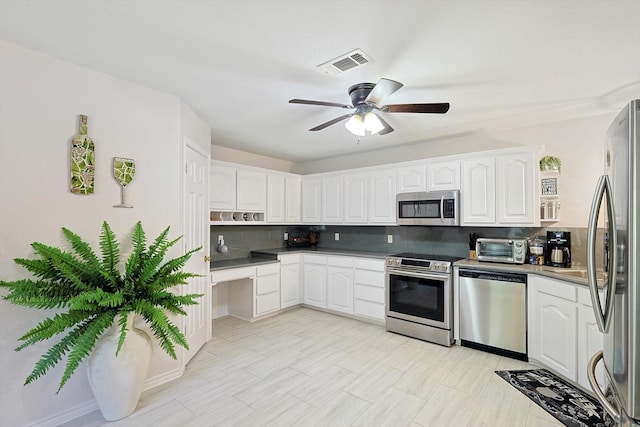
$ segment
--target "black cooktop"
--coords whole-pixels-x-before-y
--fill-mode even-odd
[[[396,254],[390,256],[394,257],[426,260],[437,261],[448,262],[452,263],[461,259],[463,257],[448,256],[428,254],[408,252]]]

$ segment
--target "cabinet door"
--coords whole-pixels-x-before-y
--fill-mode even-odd
[[[537,340],[537,349],[539,353],[536,358],[560,374],[571,380],[576,381],[577,377],[577,303],[541,292],[536,293],[536,313],[537,323],[536,328]],[[571,286],[562,283],[558,286]]]
[[[494,157],[480,157],[478,158],[464,160],[462,164],[463,181],[462,184],[462,219],[463,225],[474,224],[494,224],[496,220],[495,208],[496,204],[495,169],[495,164]]]
[[[578,383],[589,390],[591,387],[588,380],[586,368],[590,359],[594,354],[603,349],[604,341],[604,336],[599,330],[596,322],[588,289],[584,288],[578,288],[578,301],[579,301],[578,314]],[[596,367],[596,378],[602,387],[605,383],[605,375],[602,362]]]
[[[357,174],[349,174],[344,176],[344,223],[354,223],[367,224],[367,178],[368,178],[366,173],[361,173]]]
[[[326,280],[327,270],[326,265],[314,264],[309,264],[305,262],[304,267],[303,279],[304,293],[304,302],[305,304],[322,308],[326,308]]]
[[[237,191],[236,210],[243,211],[264,212],[266,209],[266,173],[239,169],[237,170],[237,182],[236,187]]]
[[[285,177],[281,175],[275,175],[269,174],[267,177],[267,203],[266,216],[267,222],[278,223],[284,222],[285,218]]]
[[[291,177],[287,176],[285,179],[285,222],[289,224],[295,224],[300,222],[301,216],[301,178],[297,177]]]
[[[427,191],[459,190],[461,186],[460,180],[461,172],[460,170],[461,166],[461,161],[446,161],[444,162],[439,162],[429,163],[426,165],[427,177]]]
[[[296,305],[302,303],[300,284],[301,284],[300,277],[300,264],[281,265],[281,307],[284,308]]]
[[[399,167],[397,171],[397,193],[408,192],[418,192],[426,190],[426,171],[424,163],[419,165],[410,165]]]
[[[321,210],[322,195],[321,188],[321,178],[303,178],[302,183],[302,222],[320,224],[322,219]]]
[[[496,177],[497,189],[496,198],[497,204],[496,221],[501,224],[512,224],[533,225],[536,219],[534,206],[539,206],[535,201],[537,193],[535,189],[537,164],[534,153],[529,152],[497,156],[496,161]]]
[[[341,223],[343,214],[343,180],[341,175],[339,176],[335,176],[322,178],[322,223]]]
[[[231,211],[236,209],[236,169],[234,168],[212,164],[210,172],[210,208],[218,210],[229,210]]]
[[[353,268],[336,266],[329,265],[327,269],[327,308],[333,310],[343,312],[349,314],[353,314]]]
[[[369,173],[369,185],[368,222],[374,224],[396,224],[396,173],[395,169],[388,169],[386,170],[377,171]]]

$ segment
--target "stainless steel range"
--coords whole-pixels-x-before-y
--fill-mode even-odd
[[[386,330],[446,346],[450,346],[453,342],[452,321],[453,305],[452,290],[453,272],[452,263],[461,258],[411,253],[401,253],[386,258]]]

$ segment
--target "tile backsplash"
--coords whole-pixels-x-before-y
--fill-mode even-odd
[[[418,252],[452,256],[467,257],[469,252],[469,233],[477,233],[482,237],[507,238],[529,238],[537,235],[546,238],[546,230],[561,230],[556,228],[538,228],[466,227],[383,226],[315,226],[255,225],[226,225],[224,226],[211,226],[211,254],[214,261],[248,257],[251,250],[285,247],[284,233],[299,228],[316,230],[319,238],[318,248],[381,252],[385,253]],[[578,267],[586,265],[586,228],[562,228],[562,230],[571,232],[572,248],[572,265]],[[229,252],[223,255],[216,251],[219,235],[224,236],[225,245],[229,248]],[[335,240],[335,233],[339,233],[339,240]],[[393,243],[388,243],[390,235]]]

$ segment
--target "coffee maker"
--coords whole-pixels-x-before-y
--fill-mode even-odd
[[[550,266],[567,268],[571,266],[571,251],[570,232],[562,231],[547,231],[547,241],[545,259],[546,264]]]

